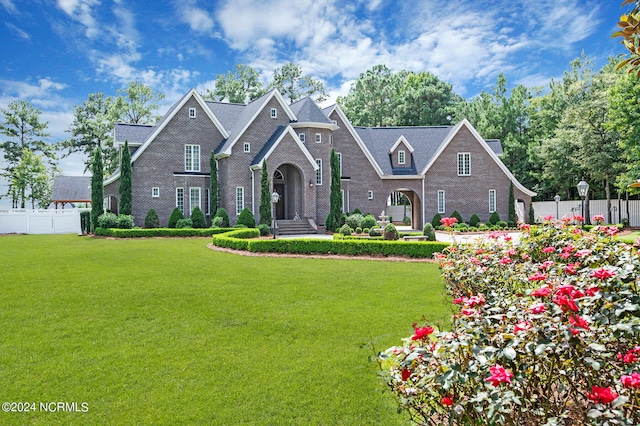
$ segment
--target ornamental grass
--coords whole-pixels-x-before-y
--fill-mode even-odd
[[[517,244],[504,234],[495,233],[477,243],[453,245],[438,257],[448,291],[456,304],[451,331],[439,331],[417,325],[412,337],[380,354],[380,363],[388,373],[388,384],[397,396],[400,407],[409,412],[414,423],[436,425],[444,424],[467,425],[492,424],[521,425],[640,425],[640,298],[638,291],[640,264],[637,247],[618,241],[615,237],[618,228],[597,226],[587,233],[570,223],[581,220],[558,222],[550,218],[540,227],[523,226],[521,239]]]

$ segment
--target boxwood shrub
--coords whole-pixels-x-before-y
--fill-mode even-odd
[[[97,236],[104,236],[118,238],[131,238],[154,237],[210,237],[215,234],[229,232],[232,228],[207,228],[203,229],[187,228],[178,229],[174,228],[150,228],[142,229],[138,228],[130,229],[104,228],[96,228],[94,234]]]

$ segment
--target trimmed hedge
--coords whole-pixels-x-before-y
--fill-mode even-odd
[[[440,252],[450,245],[449,243],[437,242],[418,242],[388,241],[366,238],[336,238],[334,233],[334,240],[322,239],[248,239],[257,237],[260,232],[256,229],[242,229],[219,235],[213,236],[213,244],[217,246],[239,250],[264,253],[268,252],[277,253],[306,254],[338,254],[355,256],[362,255],[402,256],[417,258],[432,258],[434,253]]]
[[[203,229],[191,228],[183,228],[179,229],[175,228],[152,228],[142,229],[138,228],[132,229],[102,228],[97,228],[94,233],[97,236],[105,236],[117,238],[131,238],[154,237],[210,237],[213,235],[228,232],[232,229],[229,228],[207,228]]]

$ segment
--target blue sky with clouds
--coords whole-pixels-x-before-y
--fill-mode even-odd
[[[625,52],[618,40],[610,37],[622,12],[620,0],[429,0],[394,1],[388,0],[136,0],[0,0],[0,109],[17,99],[28,100],[43,112],[42,119],[48,121],[52,142],[63,140],[72,119],[73,106],[81,104],[91,92],[113,93],[133,80],[140,81],[167,95],[161,113],[192,87],[200,89],[213,88],[216,75],[231,70],[237,62],[249,65],[260,71],[265,83],[275,68],[291,61],[300,65],[305,73],[324,81],[332,98],[345,94],[358,75],[377,64],[385,64],[393,70],[429,71],[452,84],[457,93],[468,98],[490,88],[499,73],[504,73],[509,84],[544,85],[553,77],[560,78],[571,60],[583,52],[595,58],[598,69],[608,57]],[[70,175],[82,174],[82,159],[71,157],[60,162],[64,173]]]

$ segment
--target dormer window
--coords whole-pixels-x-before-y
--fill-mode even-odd
[[[244,149],[243,149],[245,153],[250,153],[250,143],[246,142],[244,144]]]
[[[277,118],[277,109],[275,108],[271,108],[270,113],[271,118]]]
[[[400,150],[399,152],[398,150],[398,164],[403,165],[406,163],[405,152],[404,150]]]
[[[193,118],[192,119],[196,118],[196,109],[194,108],[189,108],[189,118]]]

